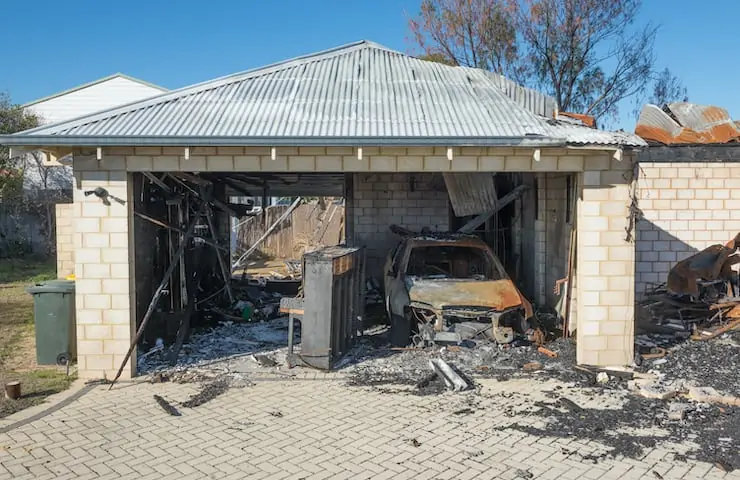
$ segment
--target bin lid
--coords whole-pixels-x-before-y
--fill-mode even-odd
[[[75,281],[69,280],[49,280],[51,281],[40,282],[27,288],[26,291],[31,294],[50,293],[75,293]]]

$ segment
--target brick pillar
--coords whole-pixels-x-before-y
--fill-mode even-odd
[[[611,169],[602,171],[586,170],[581,177],[582,192],[578,210],[577,282],[579,289],[577,300],[578,317],[577,342],[577,359],[580,364],[602,365],[627,365],[632,363],[634,352],[634,244],[626,241],[626,230],[630,202],[631,163],[626,156],[621,162],[611,160]]]
[[[74,231],[73,218],[73,204],[69,203],[60,203],[55,206],[56,244],[57,270],[57,278],[63,278],[74,273],[75,269],[74,260],[74,248],[73,235]]]
[[[77,341],[79,375],[83,378],[113,378],[130,344],[132,337],[130,286],[129,226],[131,205],[129,181],[126,171],[108,171],[92,170],[99,165],[96,159],[76,156],[74,197],[76,301]],[[83,192],[93,190],[97,187],[103,187],[113,196],[124,201],[123,205],[111,198],[109,207],[101,199],[94,195],[85,196]],[[129,378],[134,374],[135,362],[129,362],[121,378]]]

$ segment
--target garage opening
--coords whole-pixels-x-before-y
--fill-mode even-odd
[[[139,344],[139,352],[151,352],[157,359],[174,365],[193,328],[208,328],[230,322],[260,322],[279,318],[279,297],[297,295],[301,288],[301,259],[304,253],[345,242],[346,232],[344,196],[346,187],[344,174],[302,174],[159,172],[133,173],[134,197],[134,268],[137,329],[146,321]],[[279,343],[283,344],[288,339],[280,337]],[[166,350],[168,359],[161,358]],[[248,340],[230,339],[235,342]]]
[[[557,336],[574,328],[575,287],[571,279],[575,279],[575,210],[577,190],[577,175],[567,173],[428,173],[428,172],[384,174],[357,173],[354,179],[355,239],[368,248],[368,272],[385,292],[378,316],[403,316],[403,307],[414,300],[407,297],[411,289],[408,285],[399,287],[402,291],[396,312],[392,307],[394,292],[390,291],[400,268],[405,269],[401,276],[425,281],[436,274],[440,283],[440,290],[452,291],[451,280],[476,279],[468,267],[476,265],[463,255],[454,255],[455,249],[449,246],[450,238],[441,238],[440,233],[454,234],[460,232],[479,240],[488,247],[524,300],[521,304],[530,303],[540,325]],[[434,244],[421,249],[415,239],[413,251],[408,244],[415,236],[423,238],[426,234],[437,238],[442,246]],[[480,288],[480,297],[472,299],[484,307],[493,294],[491,288]],[[405,259],[396,250],[405,237],[407,244],[406,249],[413,252]],[[571,328],[564,324],[566,319],[571,319]],[[455,302],[445,297],[444,302]]]
[[[281,298],[302,297],[304,254],[339,244],[363,247],[362,328],[388,324],[394,330],[394,317],[406,315],[413,320],[395,344],[424,341],[443,338],[439,318],[424,324],[418,319],[431,318],[429,310],[415,308],[409,296],[409,279],[415,279],[417,289],[436,280],[456,297],[440,307],[443,317],[459,325],[458,334],[480,336],[475,321],[494,326],[479,337],[507,343],[523,336],[533,341],[543,328],[552,335],[564,335],[575,326],[575,247],[577,175],[565,173],[324,173],[225,173],[150,172],[134,174],[134,267],[137,328],[147,321],[139,346],[142,356],[158,357],[155,363],[176,364],[180,355],[198,359],[198,347],[187,343],[192,329],[269,322],[275,327],[258,338],[245,337],[232,328],[206,347],[228,355],[236,344],[249,349],[285,346],[291,324],[280,308]],[[476,249],[443,244],[464,235]],[[399,311],[393,309],[395,290],[406,292]],[[456,343],[463,338],[445,337]]]

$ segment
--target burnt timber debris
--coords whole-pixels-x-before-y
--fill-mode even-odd
[[[668,334],[683,339],[688,337],[697,341],[711,340],[721,335],[740,328],[740,284],[737,273],[731,268],[740,262],[740,255],[736,255],[740,247],[740,233],[726,244],[713,245],[679,262],[670,270],[666,283],[654,287],[647,292],[645,298],[636,307],[636,321],[638,330],[647,333]],[[650,350],[638,352],[650,355],[663,352]]]

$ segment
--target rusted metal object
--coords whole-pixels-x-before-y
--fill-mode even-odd
[[[669,272],[667,283],[668,290],[673,293],[690,295],[695,298],[699,296],[699,287],[697,281],[702,280],[708,281],[721,280],[730,281],[734,273],[731,267],[736,264],[740,263],[740,256],[732,256],[740,247],[740,232],[735,238],[723,245],[713,245],[700,252],[677,263]]]
[[[586,114],[582,114],[569,112],[558,112],[558,116],[562,116],[575,119],[580,121],[586,126],[593,128],[597,128],[596,125],[595,117]]]
[[[662,143],[667,145],[678,144],[702,144],[725,143],[740,141],[740,128],[737,123],[730,118],[727,110],[714,106],[701,105],[684,102],[670,103],[662,108],[656,105],[646,104],[641,111],[635,131],[637,135],[650,142]]]
[[[555,352],[544,347],[540,346],[538,349],[538,352],[542,353],[551,358],[557,358],[558,354]]]
[[[511,280],[479,281],[443,282],[432,280],[410,280],[409,296],[411,301],[425,304],[431,306],[436,310],[441,310],[446,307],[464,306],[469,307],[484,307],[501,312],[522,305],[522,296]],[[462,316],[466,315],[464,309],[460,309],[457,313]]]

